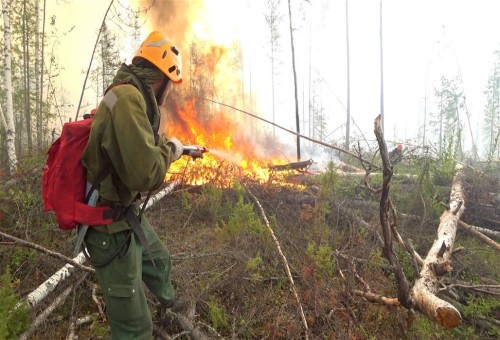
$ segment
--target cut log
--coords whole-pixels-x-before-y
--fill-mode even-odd
[[[420,273],[420,278],[417,279],[412,289],[412,294],[415,300],[417,309],[431,319],[435,321],[445,328],[452,328],[461,324],[462,320],[460,313],[452,304],[437,297],[436,295],[442,276],[451,270],[451,256],[457,228],[458,222],[465,209],[463,187],[464,176],[461,165],[457,165],[457,172],[453,180],[450,194],[449,209],[444,212],[441,217],[437,233],[437,237],[427,255]]]

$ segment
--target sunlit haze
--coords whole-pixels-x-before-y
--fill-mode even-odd
[[[472,132],[462,116],[466,146],[470,147],[472,135],[479,143],[484,106],[483,91],[493,66],[493,53],[499,46],[500,21],[497,17],[500,12],[500,2],[493,0],[465,1],[420,1],[382,0],[383,36],[385,136],[390,144],[401,141],[421,142],[416,138],[423,123],[423,112],[436,110],[434,87],[442,75],[461,76]],[[144,37],[150,30],[159,29],[169,35],[180,48],[186,71],[190,60],[189,48],[193,38],[202,39],[221,49],[213,80],[219,100],[235,95],[245,98],[226,103],[273,121],[269,35],[264,17],[267,1],[229,0],[157,1],[142,19]],[[309,135],[309,110],[312,83],[328,124],[325,143],[342,142],[345,131],[347,96],[345,0],[310,1],[292,1],[301,134]],[[371,144],[374,139],[373,121],[380,112],[380,0],[349,0],[349,15],[350,67],[352,135]],[[74,30],[61,37],[56,52],[63,70],[59,84],[67,93],[73,106],[65,109],[66,117],[74,117],[98,32],[109,2],[100,0],[78,0],[69,2],[48,1],[47,16],[56,15],[60,34],[74,26]],[[288,20],[288,2],[283,0],[280,9],[283,16],[280,33],[281,59],[275,81],[275,123],[295,132],[295,109]],[[108,25],[119,37],[123,61],[129,61],[137,46],[123,29],[117,15],[127,4],[138,9],[138,1],[116,1],[108,17]],[[235,74],[225,60],[236,42],[242,47],[243,73]],[[94,90],[85,90],[81,113],[90,110],[99,99]],[[290,145],[290,154],[295,151],[295,136],[277,129],[280,140]],[[252,120],[252,127],[273,133],[273,126]],[[245,115],[226,108],[219,108],[234,117]],[[234,94],[235,82],[244,89],[244,93]],[[306,150],[303,159],[312,158]],[[153,2],[141,1],[142,7]],[[181,86],[190,86],[186,80]]]

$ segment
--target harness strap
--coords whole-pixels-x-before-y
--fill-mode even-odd
[[[140,222],[142,215],[136,216],[134,212],[136,204],[134,202],[125,212],[125,217],[129,225],[138,238],[141,244],[146,251],[155,269],[157,269],[155,262],[152,255],[151,249],[147,241],[146,236]]]

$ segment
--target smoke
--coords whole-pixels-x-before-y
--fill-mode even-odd
[[[149,32],[155,30],[161,31],[167,35],[181,52],[181,56],[187,56],[189,45],[193,38],[193,28],[196,22],[204,11],[205,7],[203,0],[193,0],[185,1],[167,0],[163,1],[153,0],[135,0],[141,9],[146,9],[144,16],[146,23],[146,31]]]
[[[258,93],[265,85],[260,83],[252,89],[250,80],[245,79],[245,50],[250,48],[241,42],[252,32],[251,41],[257,40],[256,29],[251,29],[243,22],[249,18],[249,13],[245,12],[247,8],[237,1],[221,0],[178,0],[170,1],[136,0],[142,8],[149,8],[145,14],[147,32],[159,30],[165,33],[179,48],[183,61],[183,87],[175,87],[162,110],[162,129],[188,143],[201,143],[219,157],[239,163],[243,159],[282,159],[293,160],[289,150],[295,150],[270,137],[271,130],[253,118],[210,101],[213,100],[250,111],[258,110]],[[261,66],[257,57],[264,55],[254,48],[246,51],[248,55],[252,54],[254,64]]]

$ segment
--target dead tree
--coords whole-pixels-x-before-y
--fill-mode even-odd
[[[390,183],[392,176],[392,166],[390,163],[386,144],[383,138],[383,128],[381,125],[381,114],[375,119],[375,133],[378,142],[383,165],[383,184],[381,192],[380,206],[379,210],[380,220],[382,228],[384,241],[383,250],[385,256],[388,260],[393,269],[396,278],[398,289],[398,301],[405,307],[412,310],[414,306],[414,302],[410,294],[410,287],[402,268],[401,264],[394,252],[393,247],[393,231],[390,224],[389,217],[391,203],[390,202],[389,191]]]
[[[380,216],[384,239],[383,250],[392,267],[396,277],[398,290],[398,301],[405,307],[409,309],[416,309],[445,328],[452,328],[461,324],[462,320],[460,312],[450,303],[436,296],[443,276],[451,271],[451,257],[458,223],[464,211],[464,192],[463,188],[464,176],[461,165],[457,164],[456,168],[457,172],[452,182],[450,200],[447,209],[441,216],[436,239],[426,257],[421,263],[421,268],[419,276],[411,290],[405,277],[400,264],[392,249],[393,240],[397,229],[389,223],[389,209],[392,205],[388,196],[390,181],[392,174],[392,167],[388,159],[387,149],[383,137],[379,116],[375,119],[375,132],[379,144],[383,165],[384,182],[381,189]]]
[[[457,164],[457,172],[452,183],[449,206],[441,216],[436,238],[424,261],[423,266],[420,272],[420,278],[417,279],[412,289],[412,294],[415,300],[416,308],[432,320],[435,321],[445,328],[452,328],[461,324],[462,318],[459,312],[452,304],[437,297],[438,288],[444,275],[451,271],[451,258],[458,222],[465,209],[464,204],[464,195],[463,186],[464,176],[461,165]]]

